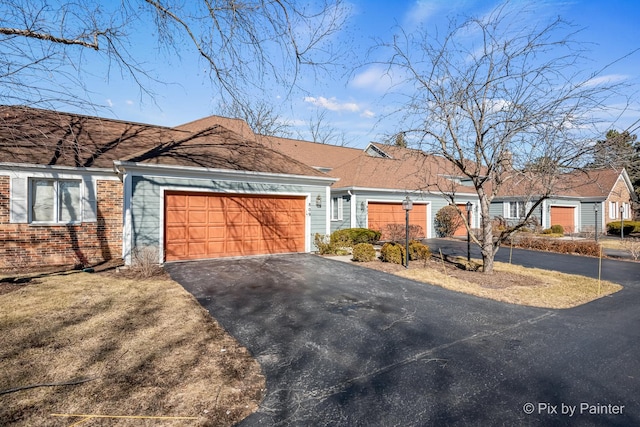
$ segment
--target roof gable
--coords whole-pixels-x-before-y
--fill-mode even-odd
[[[120,160],[150,164],[199,167],[314,176],[327,176],[306,165],[219,125],[206,128],[197,126],[178,129],[31,108],[3,106],[0,110],[0,159],[4,162],[80,167],[112,168],[114,160]]]

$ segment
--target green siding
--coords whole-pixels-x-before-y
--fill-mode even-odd
[[[332,198],[337,197],[341,197],[343,200],[342,204],[343,208],[343,213],[342,220],[331,220],[330,223],[331,228],[329,229],[333,232],[340,229],[351,228],[350,220],[351,218],[351,197],[347,195],[342,196],[338,195],[332,195]]]
[[[312,236],[316,233],[324,234],[326,230],[326,205],[317,208],[314,201],[319,194],[323,200],[326,196],[326,187],[322,186],[258,183],[234,181],[222,181],[212,180],[133,176],[132,181],[131,214],[132,222],[133,246],[160,246],[162,188],[180,191],[205,191],[227,193],[268,194],[291,194],[310,195],[310,206],[308,207],[310,215],[310,234],[309,239],[314,250]]]

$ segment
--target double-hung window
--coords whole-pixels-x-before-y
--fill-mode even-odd
[[[610,201],[609,204],[609,219],[616,219],[618,216],[618,202],[612,201]]]
[[[506,215],[507,213],[507,218],[524,218],[526,213],[526,206],[525,202],[521,201],[512,201],[508,203],[507,210]]]
[[[343,199],[340,197],[335,197],[331,199],[331,220],[334,221],[339,221],[343,220]]]
[[[81,180],[33,179],[31,183],[30,214],[32,223],[64,223],[64,224],[81,222]]]

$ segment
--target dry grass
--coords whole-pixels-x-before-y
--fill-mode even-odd
[[[597,279],[574,275],[495,262],[494,273],[489,275],[474,271],[467,271],[458,267],[465,262],[455,263],[432,259],[425,265],[421,262],[412,262],[408,270],[398,265],[392,265],[378,261],[358,264],[368,267],[382,270],[415,280],[449,289],[455,291],[504,302],[529,306],[559,309],[575,307],[621,290],[622,286],[605,280],[599,284]]]
[[[146,280],[128,279],[112,275],[75,272],[36,279],[24,286],[1,284],[13,288],[0,296],[0,373],[0,425],[31,426],[38,425],[67,426],[84,419],[52,417],[51,414],[94,414],[128,416],[197,417],[193,420],[93,419],[81,424],[95,426],[190,425],[232,425],[256,410],[265,386],[259,366],[245,349],[229,336],[187,292],[177,284],[165,278]],[[88,381],[64,386],[41,386],[6,392],[10,390],[37,385],[71,382]]]

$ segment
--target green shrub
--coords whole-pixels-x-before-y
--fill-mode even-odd
[[[374,261],[376,257],[376,252],[372,244],[368,243],[357,243],[353,248],[353,256],[352,260],[358,262],[367,262]]]
[[[624,235],[628,235],[633,232],[637,232],[640,231],[640,221],[624,221],[624,227],[623,229]],[[619,220],[614,222],[607,223],[607,228],[608,234],[617,235],[619,236],[621,234],[620,229],[621,224]]]
[[[323,235],[319,233],[314,234],[314,243],[320,255],[334,254],[335,252],[334,248],[331,243],[327,235]]]
[[[549,228],[542,230],[542,232],[541,233],[546,235],[549,234],[553,234],[553,230],[550,228]]]
[[[404,262],[405,251],[403,246],[395,243],[385,243],[381,249],[381,258],[383,262],[388,262],[402,265]]]
[[[331,235],[331,243],[340,247],[351,247],[360,243],[368,243],[372,244],[376,242],[380,239],[380,232],[365,228],[348,228],[334,231]]]
[[[551,232],[554,234],[564,234],[564,230],[563,226],[559,224],[556,224],[551,226]]]
[[[456,207],[452,205],[442,207],[436,214],[435,219],[435,229],[439,237],[448,237],[453,236],[456,230],[464,224],[464,220],[461,216]]]
[[[431,257],[431,253],[430,248],[426,245],[418,241],[410,241],[409,248],[409,260],[420,260],[425,261]]]

